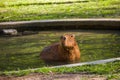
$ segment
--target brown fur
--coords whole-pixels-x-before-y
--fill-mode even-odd
[[[76,60],[79,60],[80,56],[80,51],[74,36],[73,34],[64,34],[62,37],[61,35],[60,42],[54,44],[44,48],[42,52],[40,53],[40,57],[41,59],[51,61],[51,60],[54,61],[52,60],[57,61],[68,61],[72,62]]]

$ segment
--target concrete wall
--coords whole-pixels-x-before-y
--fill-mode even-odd
[[[60,19],[56,20],[44,20],[30,21],[26,21],[10,22],[1,22],[0,25],[0,29],[12,28],[17,29],[20,31],[25,30],[63,30],[78,29],[101,29],[116,30],[120,30],[120,19]]]

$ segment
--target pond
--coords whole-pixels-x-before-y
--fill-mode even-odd
[[[47,46],[51,44],[59,41],[59,38],[62,34],[67,33],[71,33],[76,35],[76,40],[78,43],[79,47],[81,51],[81,55],[80,62],[94,61],[95,60],[105,59],[117,57],[120,57],[120,33],[119,31],[101,30],[71,30],[73,31],[67,30],[69,31],[39,31],[38,34],[28,35],[19,36],[13,37],[0,37],[0,71],[4,71],[19,70],[34,68],[39,68],[45,66],[53,66],[47,64],[42,60],[40,60],[39,56],[42,49]]]

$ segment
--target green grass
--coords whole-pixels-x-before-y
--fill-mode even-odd
[[[41,73],[45,74],[54,73],[61,73],[59,74],[64,73],[78,73],[87,72],[85,73],[89,74],[104,75],[105,76],[109,79],[108,80],[114,79],[118,80],[116,79],[120,79],[120,75],[119,77],[120,73],[120,68],[119,64],[120,66],[120,61],[114,61],[116,62],[111,62],[106,64],[92,65],[86,65],[82,66],[72,67],[66,68],[68,67],[54,68],[49,68],[47,67],[39,68],[32,70],[34,69],[23,70],[22,72],[22,70],[7,72],[1,73],[1,75],[5,75],[10,76],[11,75],[18,76],[22,76],[27,75],[31,73]]]
[[[50,0],[45,1],[43,0],[30,0],[32,1],[26,0],[0,0],[0,22],[7,21],[13,21],[30,20],[35,20],[52,19],[58,19],[75,18],[120,18],[120,0],[87,0],[79,2],[76,2],[79,0],[57,0],[59,1],[54,0],[50,1]],[[70,3],[70,1],[72,2],[74,3]]]

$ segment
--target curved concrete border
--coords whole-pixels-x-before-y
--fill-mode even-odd
[[[9,22],[1,22],[0,25],[0,29],[11,28],[17,29],[20,30],[56,30],[54,29],[59,30],[61,29],[61,30],[76,29],[109,29],[113,30],[112,29],[116,30],[120,30],[120,19],[57,19],[59,20],[55,19],[57,20],[43,20],[29,21],[25,21]]]
[[[49,68],[55,68],[68,67],[73,67],[78,66],[87,65],[98,64],[102,64],[115,61],[120,60],[120,57],[116,58],[114,58],[102,60],[100,60],[89,62],[78,63],[72,64],[62,65],[58,66],[48,67]],[[21,70],[22,71],[26,71],[30,70],[31,72],[35,72],[34,71],[42,68],[37,68],[33,69]],[[9,73],[18,73],[20,71],[8,71],[10,72],[6,72]],[[46,66],[46,68],[47,68],[47,67]]]
[[[50,67],[53,68],[66,67],[73,67],[78,66],[87,65],[98,64],[102,64],[115,61],[120,60],[120,57],[116,58],[114,58],[102,60],[93,61],[89,62],[84,62],[80,63],[70,64],[64,65],[56,66]]]

